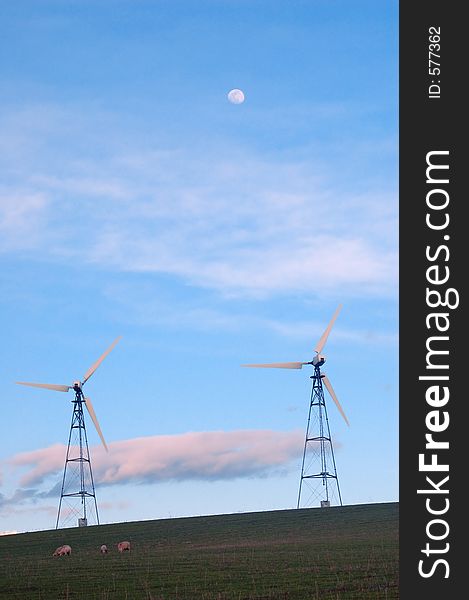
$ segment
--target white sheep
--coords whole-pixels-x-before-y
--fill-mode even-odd
[[[59,547],[54,551],[53,556],[60,556],[71,555],[71,547],[68,545],[63,545]]]
[[[131,548],[130,543],[129,541],[121,541],[123,542],[119,542],[117,546],[119,552],[121,553],[125,551],[130,551]]]
[[[101,554],[106,554],[108,551],[108,549],[106,545],[104,543],[102,546],[101,544],[100,550]]]

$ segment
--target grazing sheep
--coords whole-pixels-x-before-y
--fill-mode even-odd
[[[101,544],[100,550],[101,554],[106,554],[108,551],[108,549],[106,545],[104,543],[102,546]]]
[[[53,556],[60,556],[71,555],[71,547],[68,545],[63,545],[59,547],[58,547],[53,554]]]
[[[124,542],[119,542],[117,546],[119,552],[121,553],[125,551],[130,551],[130,542],[128,541],[122,541]]]

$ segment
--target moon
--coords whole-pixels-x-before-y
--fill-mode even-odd
[[[239,104],[244,102],[245,98],[245,96],[242,90],[235,88],[230,91],[227,95],[229,101],[234,104]]]

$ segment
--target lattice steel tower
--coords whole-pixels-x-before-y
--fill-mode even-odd
[[[65,526],[78,521],[79,526],[85,526],[89,524],[99,524],[99,517],[86,430],[83,409],[83,403],[87,404],[78,381],[74,386],[75,394],[74,405],[68,442],[56,525],[57,530],[60,525]]]
[[[326,376],[321,374],[319,363],[314,368],[314,373],[311,377],[312,381],[312,388],[304,448],[297,504],[297,508],[301,508],[302,493],[308,497],[303,502],[303,506],[310,506],[319,503],[321,507],[326,507],[332,504],[342,504],[341,496],[328,418],[323,386],[323,380]]]
[[[298,497],[297,508],[304,506],[311,506],[316,503],[323,507],[330,506],[333,502],[342,505],[342,501],[336,467],[323,387],[323,383],[348,426],[349,423],[328,378],[320,369],[327,358],[321,354],[336,319],[343,306],[339,305],[327,327],[314,349],[316,354],[312,361],[304,362],[296,362],[241,365],[245,367],[295,369],[300,369],[306,365],[313,365],[314,373],[311,377],[313,383],[312,388],[304,448]],[[302,500],[307,488],[308,494],[307,500]]]
[[[79,527],[94,523],[99,524],[99,517],[86,430],[83,408],[84,403],[105,449],[108,450],[90,398],[85,398],[82,390],[83,386],[118,342],[120,338],[119,336],[89,369],[85,374],[82,381],[75,381],[71,386],[65,385],[24,382],[15,382],[19,384],[61,392],[74,391],[73,410],[64,468],[59,505],[56,523],[56,530],[60,526],[69,526],[77,518]]]

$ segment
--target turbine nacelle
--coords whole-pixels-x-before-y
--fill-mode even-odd
[[[318,354],[313,358],[312,365],[316,367],[322,366],[325,362],[326,360],[326,358],[324,355]]]
[[[82,388],[82,383],[80,381],[77,381],[73,382],[72,388],[77,392],[81,392]]]

